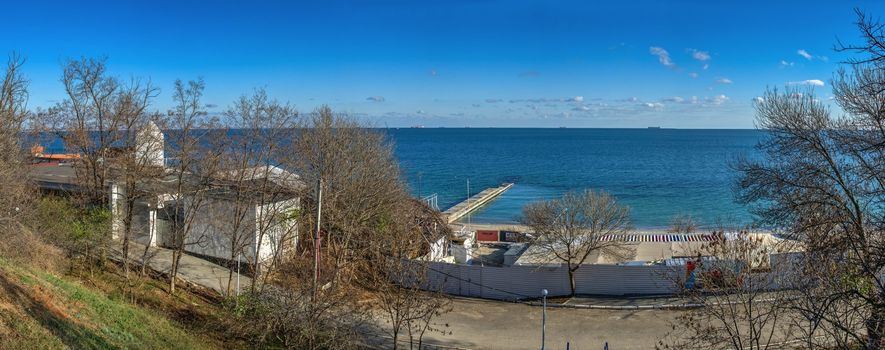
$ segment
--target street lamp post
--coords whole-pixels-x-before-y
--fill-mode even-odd
[[[542,329],[541,346],[541,350],[545,350],[545,344],[546,322],[546,298],[548,294],[548,290],[546,289],[542,289],[541,293],[542,293],[543,304],[542,313]]]

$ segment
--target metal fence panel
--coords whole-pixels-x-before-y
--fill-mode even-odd
[[[542,289],[547,289],[550,296],[562,296],[570,294],[569,280],[567,268],[560,266],[522,266],[500,267],[465,265],[436,262],[419,262],[427,265],[427,277],[423,288],[455,295],[505,300],[514,300],[540,298]],[[587,264],[575,271],[576,293],[581,294],[620,296],[625,295],[651,295],[675,293],[679,289],[684,267],[678,266],[672,267],[655,265],[645,266],[599,265]],[[767,278],[778,279],[771,285],[780,285],[785,276],[795,272],[799,259],[794,255],[771,255],[773,273],[766,274]],[[403,263],[419,263],[407,261]]]

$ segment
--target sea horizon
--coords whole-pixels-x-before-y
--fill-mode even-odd
[[[716,226],[720,221],[731,226],[752,224],[754,219],[746,207],[734,201],[733,188],[736,173],[729,168],[729,162],[739,156],[755,156],[754,146],[766,131],[755,129],[600,128],[453,127],[430,128],[410,128],[372,128],[386,134],[393,145],[404,178],[415,198],[437,195],[439,209],[443,211],[468,198],[467,179],[471,182],[470,195],[508,181],[514,183],[513,187],[491,202],[471,213],[471,222],[489,224],[516,224],[523,206],[534,201],[554,198],[570,190],[589,189],[608,192],[629,208],[635,228],[645,230],[659,230],[667,228],[675,216],[689,215],[702,226]],[[39,141],[51,153],[66,153],[63,144],[54,134],[43,134]],[[469,154],[479,149],[483,154]]]
[[[756,156],[754,147],[765,131],[754,129],[532,128],[396,128],[388,133],[395,146],[406,179],[415,197],[437,196],[440,210],[444,210],[468,198],[467,179],[471,182],[471,195],[504,182],[513,182],[514,186],[493,201],[472,213],[471,222],[481,224],[516,224],[523,206],[534,201],[554,198],[569,190],[590,189],[609,192],[630,209],[635,228],[645,230],[659,230],[667,228],[675,216],[689,215],[702,226],[714,226],[721,222],[732,226],[750,224],[755,221],[748,208],[736,202],[733,193],[736,174],[730,167],[730,162],[741,156]],[[478,150],[481,154],[466,153]]]

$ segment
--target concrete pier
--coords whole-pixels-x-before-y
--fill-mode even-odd
[[[513,186],[513,183],[505,183],[500,186],[486,189],[472,196],[466,200],[450,208],[443,213],[448,223],[452,223],[465,216],[469,213],[486,204]]]

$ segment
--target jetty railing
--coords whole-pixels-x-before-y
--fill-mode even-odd
[[[505,183],[500,186],[486,189],[476,194],[448,209],[443,213],[448,223],[452,223],[465,216],[471,212],[479,208],[488,203],[512,187],[514,183]]]

